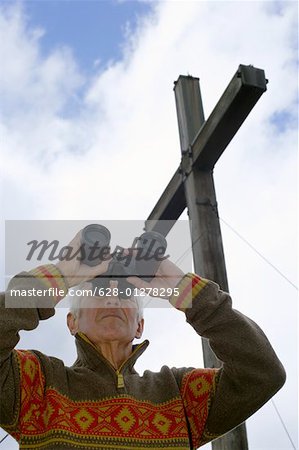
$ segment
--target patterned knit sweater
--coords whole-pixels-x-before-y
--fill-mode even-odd
[[[48,305],[53,301],[45,298],[43,307],[36,307],[34,297],[24,297],[17,299],[24,307],[12,307],[11,297],[6,297],[10,307],[5,307],[5,296],[1,297],[0,340],[0,368],[0,423],[19,443],[20,449],[67,450],[75,449],[122,450],[163,449],[181,450],[194,449],[234,428],[257,410],[283,385],[285,378],[284,370],[263,332],[254,322],[232,308],[230,296],[219,289],[218,285],[188,273],[179,285],[180,295],[170,300],[174,306],[185,311],[187,321],[198,334],[209,339],[210,345],[223,364],[220,369],[180,368],[171,368],[164,366],[157,374],[148,370],[141,376],[134,370],[134,363],[147,347],[148,341],[133,347],[131,357],[116,371],[86,337],[79,332],[76,336],[78,358],[72,367],[66,367],[62,361],[35,351],[13,350],[19,339],[18,332],[23,329],[30,330],[38,326],[39,321],[54,316],[54,309]],[[44,287],[45,283],[62,289],[62,297],[66,290],[63,280],[53,266],[50,275],[47,268],[43,267],[30,274],[22,275],[22,288]],[[15,277],[11,282],[8,290],[20,287],[20,277]]]

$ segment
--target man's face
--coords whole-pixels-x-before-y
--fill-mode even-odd
[[[137,304],[135,299],[120,299],[114,295],[107,297],[86,297],[82,299],[80,310],[75,318],[70,313],[68,316],[68,326],[73,334],[79,331],[84,333],[88,338],[92,342],[96,345],[116,341],[127,344],[135,338],[140,338],[143,331],[144,320],[138,318],[138,311]]]

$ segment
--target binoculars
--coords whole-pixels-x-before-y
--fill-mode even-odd
[[[126,250],[119,246],[110,254],[110,244],[111,234],[107,227],[99,224],[92,224],[87,226],[82,230],[81,245],[81,262],[90,266],[94,266],[100,263],[112,255],[107,271],[103,274],[94,278],[91,282],[94,288],[104,290],[110,287],[110,281],[114,280],[118,281],[118,290],[120,298],[130,298],[134,288],[125,278],[132,276],[136,276],[146,281],[152,280],[162,260],[167,258],[165,254],[167,246],[167,242],[165,238],[162,234],[153,231],[145,232],[139,237],[135,238],[131,248]]]

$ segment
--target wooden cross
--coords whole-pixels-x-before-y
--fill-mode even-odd
[[[213,169],[217,161],[244,121],[249,113],[266,89],[267,81],[263,70],[241,64],[208,119],[205,122],[199,84],[199,79],[189,76],[180,76],[174,86],[179,129],[181,149],[181,163],[168,184],[145,223],[145,230],[156,230],[166,235],[187,206],[189,215],[193,256],[195,272],[218,283],[222,290],[228,291],[228,285],[220,226],[213,177]],[[242,424],[230,432],[212,443],[213,450],[248,450],[245,424]],[[202,339],[204,361],[205,367],[219,367],[219,362],[210,348],[207,339]],[[168,220],[161,225],[161,220]]]

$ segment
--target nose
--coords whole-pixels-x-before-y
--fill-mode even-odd
[[[105,306],[108,307],[120,307],[121,303],[120,299],[118,295],[118,281],[116,280],[111,280],[110,283],[110,287],[111,291],[108,293],[111,295],[105,297]]]

